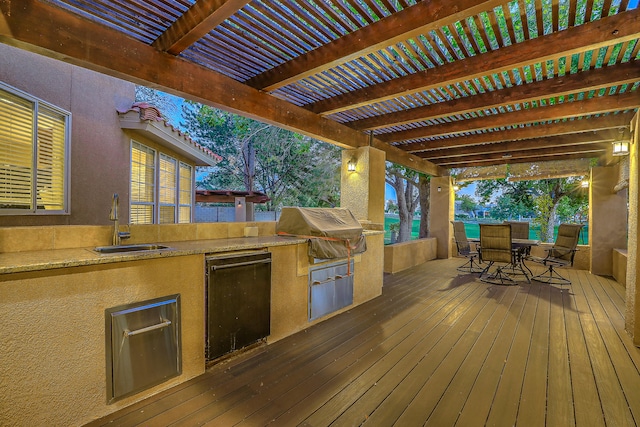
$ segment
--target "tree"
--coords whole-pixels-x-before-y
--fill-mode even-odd
[[[582,191],[580,184],[583,177],[571,177],[559,179],[548,179],[536,181],[534,183],[538,196],[535,201],[536,206],[539,213],[533,222],[541,226],[540,236],[541,240],[549,242],[553,240],[554,232],[556,221],[559,217],[559,210],[561,203],[565,203],[565,207],[574,212],[584,210],[584,206],[588,206],[588,198],[585,192]],[[567,211],[565,208],[564,213],[565,219],[567,216]],[[568,215],[573,216],[570,212]]]
[[[583,218],[589,202],[585,192],[581,191],[580,184],[582,177],[570,177],[568,178],[545,179],[534,181],[522,181],[510,182],[504,179],[488,181],[480,181],[476,189],[476,194],[484,200],[489,200],[495,193],[502,193],[497,199],[497,205],[491,215],[498,219],[511,219],[520,215],[534,216],[533,224],[540,226],[540,240],[547,242],[552,241],[557,220],[575,219],[577,214]]]
[[[468,195],[460,195],[456,194],[456,199],[461,201],[460,206],[460,210],[463,212],[468,213],[471,217],[475,217],[475,211],[477,207],[477,203]]]
[[[202,187],[211,189],[248,190],[257,190],[265,193],[272,199],[265,207],[271,210],[287,205],[304,206],[322,206],[335,207],[339,202],[340,174],[340,152],[338,148],[283,129],[197,103],[186,101],[183,107],[183,126],[192,138],[224,158],[198,183]]]
[[[425,238],[429,236],[430,228],[430,176],[419,174],[418,177],[418,185],[420,209],[420,219],[419,238]]]
[[[392,186],[396,192],[398,208],[398,213],[400,221],[400,226],[398,238],[398,242],[407,241],[411,239],[411,232],[413,220],[413,215],[417,207],[419,200],[419,196],[416,191],[417,185],[418,173],[408,168],[388,163],[386,170],[386,182]]]

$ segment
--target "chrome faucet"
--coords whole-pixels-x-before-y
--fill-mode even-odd
[[[110,212],[109,219],[114,222],[114,227],[112,237],[112,245],[117,246],[121,244],[121,239],[126,239],[130,237],[130,232],[120,232],[119,229],[118,206],[119,206],[119,197],[117,193],[114,193],[112,200],[112,206]]]

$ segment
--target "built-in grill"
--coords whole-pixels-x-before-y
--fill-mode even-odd
[[[310,321],[317,319],[352,304],[353,300],[354,268],[353,255],[366,251],[366,241],[362,232],[362,227],[348,209],[330,209],[289,207],[282,209],[281,215],[276,227],[277,234],[308,238],[309,244],[308,256],[312,265],[309,271],[308,296],[308,317]]]
[[[106,340],[106,356],[107,402],[109,403],[151,387],[181,374],[180,295],[176,294],[156,299],[110,308],[105,312]]]

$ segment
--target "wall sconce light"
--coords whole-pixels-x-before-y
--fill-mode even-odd
[[[588,188],[589,186],[589,180],[586,180],[586,179],[581,182],[581,187],[584,188]]]
[[[437,192],[441,192],[442,190],[442,189],[439,185],[437,188]]]
[[[347,170],[350,172],[355,172],[356,170],[357,161],[354,159],[352,159],[347,162]]]
[[[626,141],[616,141],[611,144],[613,144],[613,148],[612,155],[615,156],[621,156],[628,155],[629,153],[629,143]]]
[[[242,202],[243,201],[239,200],[237,202],[237,207],[242,207]]]

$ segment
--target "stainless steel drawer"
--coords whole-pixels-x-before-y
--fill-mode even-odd
[[[106,337],[107,404],[121,398],[141,391],[181,374],[180,296],[178,294],[165,297],[107,309],[105,317]]]
[[[349,305],[353,304],[353,273],[354,265],[352,259],[349,266],[346,260],[336,263],[317,267],[310,269],[309,276],[309,297],[308,317],[310,321],[317,319]]]

